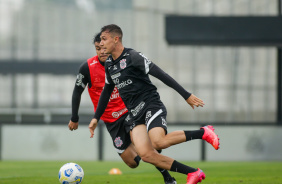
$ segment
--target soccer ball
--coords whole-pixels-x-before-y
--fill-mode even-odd
[[[74,163],[67,163],[60,168],[59,173],[59,180],[61,184],[80,184],[82,181],[84,176],[84,172],[83,170],[78,164]]]

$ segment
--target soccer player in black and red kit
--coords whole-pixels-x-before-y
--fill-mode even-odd
[[[188,92],[181,86],[177,82],[141,53],[129,48],[125,48],[122,43],[122,31],[119,26],[113,24],[102,27],[101,31],[101,40],[100,45],[106,54],[111,54],[105,63],[106,81],[103,91],[99,100],[98,106],[95,114],[89,125],[91,137],[93,137],[94,131],[97,125],[99,119],[107,106],[111,93],[116,86],[118,89],[121,97],[129,111],[129,116],[127,117],[126,128],[130,133],[132,142],[136,149],[142,160],[163,169],[172,171],[182,173],[187,175],[187,184],[195,184],[202,181],[205,177],[203,170],[193,168],[180,163],[173,159],[162,155],[155,151],[154,148],[158,150],[169,147],[169,146],[194,139],[203,139],[210,143],[215,149],[219,148],[218,136],[214,132],[213,126],[207,126],[203,127],[199,130],[191,131],[175,131],[167,134],[166,109],[160,99],[157,89],[150,81],[148,74],[152,75],[177,91],[186,101],[192,108],[204,105],[203,101],[194,95]]]
[[[78,124],[79,118],[78,113],[82,94],[87,85],[88,87],[88,92],[92,101],[95,111],[97,107],[99,98],[105,84],[105,74],[104,63],[109,55],[105,54],[101,52],[100,41],[100,34],[97,34],[93,40],[95,47],[97,55],[89,59],[80,66],[79,73],[77,77],[72,97],[72,116],[68,126],[70,130],[75,130],[78,128]],[[110,100],[104,114],[101,118],[105,123],[106,127],[112,138],[114,147],[120,156],[127,165],[132,168],[135,168],[139,165],[140,159],[134,147],[131,143],[129,132],[125,132],[125,124],[128,111],[119,94],[117,88],[114,89],[111,95]],[[165,184],[176,184],[175,178],[171,177],[168,171],[163,169],[157,168],[163,176]]]

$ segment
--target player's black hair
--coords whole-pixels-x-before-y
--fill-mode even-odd
[[[114,33],[118,35],[120,40],[121,41],[122,41],[123,33],[121,28],[117,25],[113,24],[108,24],[110,25],[107,25],[101,28],[101,33],[107,31],[111,33]]]
[[[100,43],[101,41],[101,37],[100,39],[101,33],[97,33],[94,37],[93,39],[93,43],[94,45],[96,41],[97,42]]]

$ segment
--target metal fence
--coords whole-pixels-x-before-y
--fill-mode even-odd
[[[185,88],[205,101],[206,106],[193,111],[179,95],[161,82],[152,78],[158,89],[162,99],[168,110],[168,121],[175,122],[276,122],[277,91],[276,68],[277,52],[275,47],[222,47],[200,46],[171,46],[167,44],[164,34],[165,23],[164,18],[166,14],[218,16],[261,16],[274,16],[278,14],[277,0],[175,0],[157,0],[149,1],[127,0],[35,0],[0,0],[0,68],[2,63],[45,62],[55,60],[59,63],[74,63],[78,65],[94,55],[95,51],[91,42],[94,35],[104,25],[112,23],[118,24],[124,31],[124,45],[142,52],[149,58],[177,80]],[[71,97],[77,71],[63,75],[31,72],[27,74],[24,70],[17,73],[7,71],[0,74],[0,122],[20,122],[29,115],[40,115],[41,121],[48,123],[60,112],[63,118],[58,119],[67,121],[71,111]],[[92,114],[93,108],[86,91],[82,99],[80,113],[88,115]],[[34,121],[39,121],[35,117]]]

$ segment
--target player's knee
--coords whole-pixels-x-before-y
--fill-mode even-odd
[[[154,157],[154,153],[155,155],[154,151],[151,151],[146,153],[142,155],[141,154],[141,158],[144,162],[151,163],[155,160],[153,160]]]
[[[138,155],[132,160],[127,160],[129,159],[125,160],[125,162],[129,167],[133,169],[133,168],[137,168],[139,165],[141,159],[139,155]]]
[[[160,140],[156,141],[153,141],[152,143],[153,147],[157,150],[161,150],[167,148],[167,144],[164,142],[166,141]]]
[[[129,167],[133,169],[138,167],[139,163],[137,164],[136,162],[132,161],[133,162],[128,162],[126,163]]]

